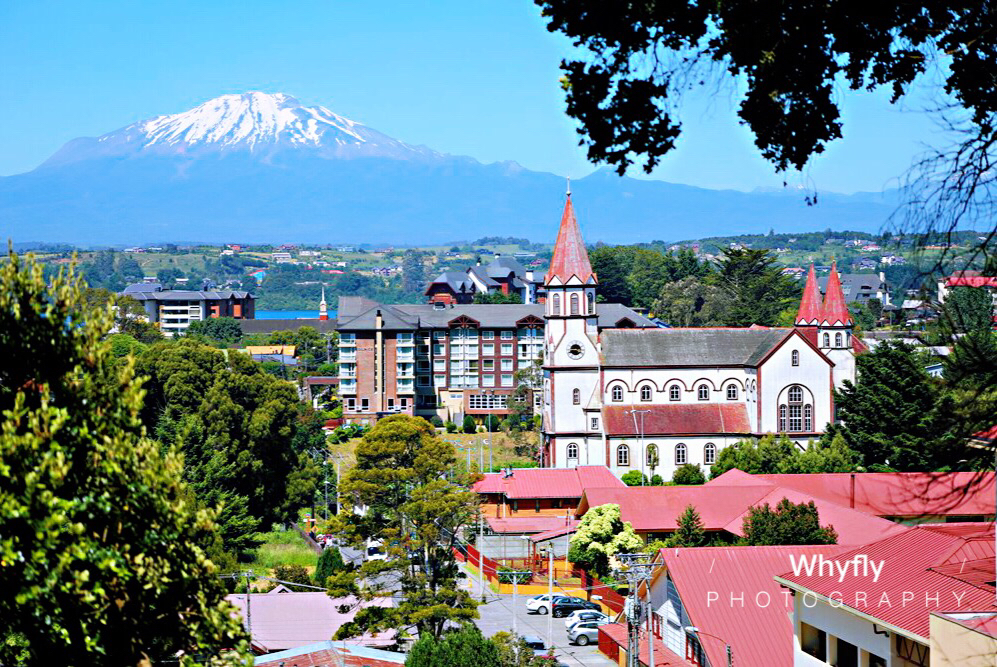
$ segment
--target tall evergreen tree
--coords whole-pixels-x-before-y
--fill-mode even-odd
[[[678,527],[676,531],[667,541],[668,547],[696,547],[703,546],[706,541],[704,526],[698,511],[690,503],[678,518]]]

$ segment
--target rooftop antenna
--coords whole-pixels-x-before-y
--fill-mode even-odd
[[[570,177],[571,176],[567,177],[567,190],[566,194],[569,198],[571,195],[570,181]]]

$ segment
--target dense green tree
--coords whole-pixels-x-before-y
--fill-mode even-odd
[[[857,378],[855,384],[846,379],[841,390],[834,392],[838,421],[830,426],[823,437],[825,441],[840,434],[846,445],[861,456],[861,463],[866,466],[883,465],[902,471],[933,470],[952,465],[966,457],[966,434],[956,420],[952,399],[943,393],[918,361],[911,347],[901,342],[883,342],[872,351],[857,358]]]
[[[672,479],[673,483],[679,485],[699,485],[706,483],[706,478],[704,473],[698,464],[689,464],[687,463],[677,468],[673,474]]]
[[[649,308],[659,296],[662,286],[668,282],[674,280],[677,267],[673,258],[654,249],[639,247],[634,250],[631,272],[627,275],[627,280],[630,290],[632,305]]]
[[[636,533],[630,523],[622,521],[619,504],[603,504],[589,509],[582,518],[577,530],[570,540],[568,557],[571,562],[599,577],[606,577],[616,565],[614,556],[618,553],[632,553],[642,548],[644,542]]]
[[[743,520],[744,543],[754,546],[765,545],[813,545],[837,543],[837,534],[832,525],[820,526],[817,507],[813,501],[796,504],[783,497],[773,509],[768,503],[750,508]]]
[[[471,434],[476,432],[477,426],[473,417],[469,415],[465,415],[462,425],[462,431],[466,434]]]
[[[414,643],[406,656],[405,667],[503,667],[497,646],[492,640],[485,638],[477,627],[469,623],[464,623],[458,628],[449,631],[439,638],[431,634],[421,637]]]
[[[312,580],[307,570],[304,566],[297,564],[285,564],[274,567],[274,578],[284,582],[291,582],[283,584],[289,589],[293,591],[305,591],[310,589],[294,586],[289,584],[302,584],[309,586],[313,585]]]
[[[521,296],[514,292],[513,293],[505,294],[500,291],[493,291],[488,293],[478,292],[474,295],[473,303],[478,304],[521,304],[523,301]]]
[[[202,656],[219,657],[223,648],[238,649],[228,655],[234,664],[246,660],[248,646],[242,630],[225,602],[216,564],[209,557],[214,540],[213,512],[197,509],[181,481],[179,457],[147,438],[139,417],[143,391],[130,362],[118,363],[105,336],[114,323],[111,305],[87,305],[82,283],[73,271],[61,272],[47,285],[39,264],[12,253],[0,269],[0,344],[6,359],[0,366],[0,536],[0,609],[6,640],[0,643],[0,662],[6,664],[137,665],[178,659],[186,665],[205,661]]]
[[[314,581],[316,585],[324,587],[328,578],[346,569],[346,565],[343,559],[338,546],[332,545],[324,549],[318,560],[314,574]]]
[[[717,325],[722,321],[725,304],[725,294],[718,286],[693,276],[688,276],[679,280],[663,284],[651,308],[652,312],[673,327],[700,327]]]
[[[450,624],[477,618],[476,605],[469,593],[458,585],[461,575],[452,551],[460,533],[479,516],[478,496],[467,488],[474,478],[457,473],[455,447],[439,438],[430,424],[423,419],[402,415],[393,415],[379,420],[356,447],[356,464],[343,478],[341,491],[344,507],[336,519],[335,529],[346,542],[362,548],[370,538],[382,542],[388,559],[366,562],[354,572],[341,573],[329,579],[330,595],[356,594],[367,599],[402,592],[403,599],[395,608],[367,607],[357,612],[354,622],[341,628],[336,637],[343,638],[369,631],[396,630],[404,635],[415,630],[419,635],[439,638]],[[366,506],[364,514],[353,512],[353,506]]]
[[[668,538],[666,542],[668,547],[697,547],[705,545],[706,541],[705,528],[698,512],[691,503],[683,511],[677,520],[677,529],[673,535]]]
[[[598,245],[589,252],[590,260],[593,270],[597,274],[599,282],[598,296],[599,300],[611,303],[620,303],[626,305],[632,305],[632,296],[628,279],[633,263],[634,248],[627,246],[616,246]]]
[[[175,445],[184,455],[184,478],[207,506],[224,505],[218,520],[227,549],[243,552],[255,546],[255,530],[292,516],[295,508],[308,502],[311,495],[288,497],[288,485],[292,472],[304,463],[292,448],[298,411],[295,386],[267,374],[245,354],[222,352],[189,338],[151,346],[137,361],[137,370],[148,377],[144,421],[168,446]]]
[[[402,263],[402,289],[414,295],[421,296],[425,290],[427,282],[425,274],[425,267],[423,259],[423,252],[414,250],[409,250],[404,253]]]
[[[211,341],[224,344],[235,344],[242,338],[242,331],[238,321],[230,317],[220,317],[191,322],[184,335],[194,337],[202,337]]]
[[[981,288],[965,287],[955,287],[950,290],[944,304],[944,320],[950,329],[956,333],[965,333],[977,331],[991,331],[993,327],[993,321],[994,311],[992,298],[989,290]]]
[[[723,309],[718,314],[722,324],[726,326],[748,326],[754,324],[769,326],[774,325],[780,313],[799,296],[798,287],[781,270],[775,263],[776,257],[766,250],[746,248],[727,248],[722,251],[717,270],[710,278],[722,292]]]
[[[850,449],[842,437],[828,437],[816,442],[810,442],[806,449],[799,449],[785,434],[778,436],[770,434],[757,439],[750,438],[720,450],[716,461],[711,467],[711,478],[715,478],[734,468],[753,474],[849,472],[855,470],[860,456]]]

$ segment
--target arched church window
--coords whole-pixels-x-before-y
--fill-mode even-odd
[[[574,443],[570,443],[567,447],[567,458],[570,460],[574,459],[577,460],[579,451],[578,445]]]
[[[623,402],[623,388],[619,385],[614,385],[611,390],[611,400],[614,402]]]
[[[572,392],[572,401],[574,405],[580,405],[580,390],[576,387]]]
[[[652,391],[650,385],[643,385],[640,390],[640,397],[641,401],[646,402],[651,401],[652,397]]]
[[[570,311],[571,315],[576,315],[580,314],[579,305],[579,294],[571,294],[570,297]]]
[[[791,354],[791,360],[792,366],[800,366],[800,358],[798,350],[793,350]]]
[[[839,348],[843,347],[843,337],[842,333],[839,332],[835,334],[835,347]]]
[[[672,401],[680,401],[680,387],[676,384],[672,384],[669,389],[669,399]]]
[[[617,449],[617,466],[629,466],[630,464],[629,447],[625,444],[620,444]]]
[[[727,387],[726,394],[728,400],[738,400],[738,388],[736,384],[731,383]]]
[[[705,384],[701,384],[698,388],[698,400],[709,400],[709,387]]]
[[[685,465],[688,461],[688,452],[687,447],[684,443],[680,443],[676,445],[675,452],[675,465]]]
[[[830,336],[828,333],[824,333],[823,336],[823,347],[828,348],[826,347],[830,347]]]
[[[554,315],[561,315],[561,299],[560,294],[554,294],[552,297],[552,311]]]
[[[589,315],[594,314],[594,295],[590,293],[586,295],[587,311]]]
[[[715,444],[711,443],[707,443],[704,447],[704,465],[713,465],[716,460],[716,448]]]

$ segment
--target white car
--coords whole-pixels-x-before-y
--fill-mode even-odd
[[[375,540],[367,540],[365,557],[367,561],[383,561],[387,559],[387,555],[383,550],[381,541]]]
[[[551,596],[547,594],[542,594],[527,599],[526,604],[527,611],[531,613],[537,613],[541,615],[546,615],[550,610],[551,604],[549,599]],[[568,597],[563,595],[554,594],[553,597],[555,599]]]
[[[577,610],[568,615],[565,619],[565,626],[566,630],[570,631],[571,627],[580,622],[587,621],[595,622],[601,625],[610,622],[609,616],[601,612],[592,610]]]

